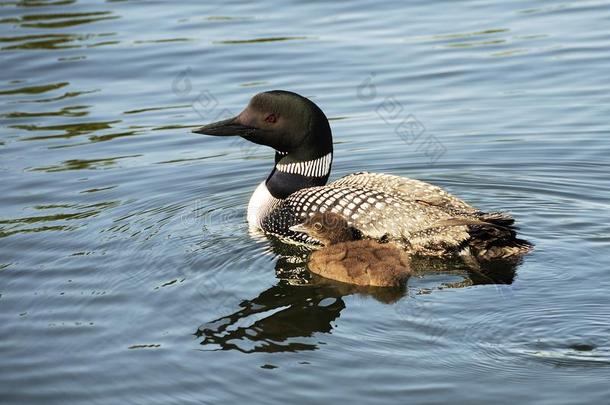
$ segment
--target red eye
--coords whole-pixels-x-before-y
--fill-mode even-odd
[[[277,118],[275,114],[269,114],[265,119],[266,122],[271,123],[275,123],[277,120]]]

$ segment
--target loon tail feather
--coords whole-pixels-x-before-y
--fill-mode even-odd
[[[505,259],[518,257],[530,252],[533,249],[534,245],[523,239],[514,238],[513,240],[508,243],[489,244],[481,248],[475,248],[475,255],[480,260],[484,260]]]
[[[490,213],[483,212],[478,216],[481,221],[500,226],[512,229],[519,229],[514,226],[515,221],[513,217],[509,214],[504,212],[488,212]]]
[[[516,234],[516,228],[514,225],[514,220],[510,215],[498,212],[493,213],[486,213],[481,216],[481,220],[492,226],[472,226],[470,229],[471,238],[469,242],[474,254],[478,259],[487,260],[499,259],[520,256],[531,251],[534,245],[526,240],[518,238]]]

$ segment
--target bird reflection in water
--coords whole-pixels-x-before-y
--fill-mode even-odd
[[[318,343],[315,339],[316,333],[330,333],[345,306],[344,297],[355,294],[366,295],[388,305],[394,304],[407,295],[407,286],[395,287],[364,287],[337,282],[313,275],[307,271],[305,265],[308,251],[298,247],[284,244],[275,239],[271,239],[272,250],[279,255],[275,267],[278,283],[252,299],[242,301],[235,312],[201,325],[195,333],[207,350],[237,350],[245,353],[262,352],[292,352],[317,349]],[[413,277],[424,277],[430,274],[460,275],[463,279],[459,282],[439,284],[438,288],[456,288],[487,284],[512,284],[520,260],[486,262],[475,268],[456,261],[412,258]]]

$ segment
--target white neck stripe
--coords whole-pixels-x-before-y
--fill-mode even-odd
[[[284,164],[276,164],[277,170],[288,173],[304,175],[310,177],[323,177],[329,173],[332,160],[332,153],[328,153],[328,154],[317,159],[303,162],[299,162]]]

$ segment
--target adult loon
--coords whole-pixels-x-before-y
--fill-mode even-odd
[[[321,241],[325,247],[312,253],[309,257],[307,266],[310,271],[323,277],[343,282],[362,286],[395,287],[402,285],[411,275],[410,260],[406,252],[398,247],[391,243],[380,243],[371,239],[360,239],[360,232],[349,225],[346,219],[341,215],[330,212],[316,213],[308,218],[301,224],[293,226],[291,230],[303,232]]]
[[[529,243],[516,237],[512,217],[504,213],[488,213],[482,212],[436,186],[417,180],[386,174],[362,172],[348,175],[328,184],[333,155],[333,141],[328,119],[319,107],[307,98],[289,91],[275,90],[256,94],[242,112],[235,117],[206,125],[194,130],[195,133],[218,136],[239,136],[254,143],[269,146],[275,150],[275,164],[267,179],[256,188],[249,202],[247,218],[250,225],[267,233],[296,242],[316,245],[320,242],[305,233],[292,231],[290,228],[317,212],[329,211],[343,215],[351,225],[368,238],[390,240],[415,253],[434,256],[444,256],[456,254],[472,255],[483,260],[520,255],[532,249]]]

